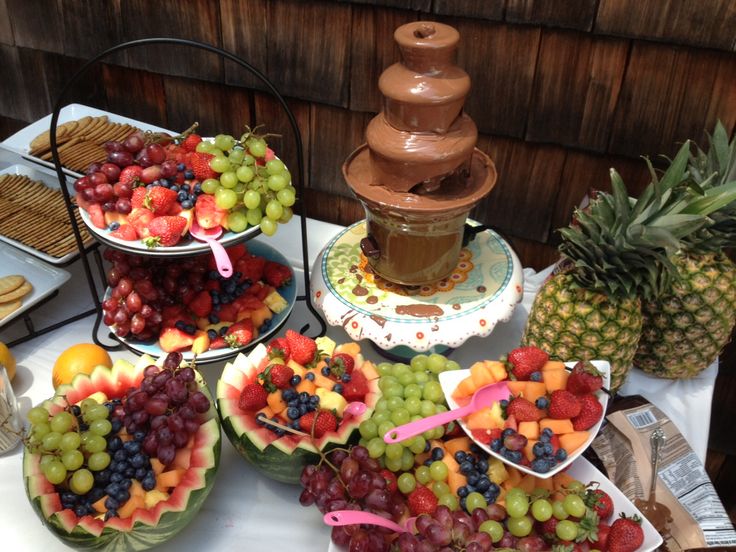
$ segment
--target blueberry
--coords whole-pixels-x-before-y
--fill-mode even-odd
[[[88,431],[89,429],[89,424],[82,422],[80,422],[78,428],[80,432]]]
[[[118,483],[123,480],[123,475],[119,473],[115,472],[110,473],[109,481],[112,483]]]
[[[457,493],[458,497],[462,498],[466,497],[469,493],[467,488],[464,486],[462,486],[458,488]]]
[[[553,455],[554,451],[553,447],[551,443],[547,442],[548,443],[544,443],[544,454],[547,455]]]
[[[179,192],[180,189],[178,185],[172,185],[170,189],[173,191],[178,192]]]
[[[195,175],[194,174],[192,170],[185,170],[184,175],[185,178],[188,179],[193,179]]]
[[[565,449],[559,448],[561,449],[558,449],[555,455],[555,459],[560,462],[566,461],[567,457],[567,453]]]
[[[128,469],[129,465],[127,461],[122,461],[117,463],[113,469],[115,473],[123,474],[124,473],[126,469]]]
[[[88,508],[86,506],[82,505],[77,505],[74,509],[75,514],[79,517],[84,517],[87,513]]]
[[[303,403],[299,406],[298,411],[299,409],[299,416],[297,417],[300,417],[304,415],[309,411],[309,407],[305,404]]]
[[[119,229],[120,225],[118,222],[113,222],[109,224],[109,229],[112,231]]]
[[[502,408],[506,408],[508,405],[508,400],[504,399],[502,399],[499,403]]]
[[[538,443],[535,443],[532,450],[535,457],[540,457],[544,455],[545,453],[545,444],[541,442],[536,442]]]
[[[118,462],[124,461],[127,459],[128,455],[127,451],[123,448],[124,449],[119,449],[113,454],[112,459],[113,460],[117,463]]]
[[[347,383],[351,381],[351,375],[347,373],[344,373],[341,377],[341,379],[343,383]]]
[[[145,476],[141,482],[141,486],[142,486],[144,490],[148,491],[153,490],[156,486],[156,481],[154,476],[149,473],[149,474]]]
[[[306,379],[310,381],[314,381],[315,377],[314,373],[310,372],[309,372],[305,375],[305,379]]]
[[[491,450],[495,452],[499,452],[502,447],[502,440],[498,438],[497,438],[492,441],[490,446]]]
[[[132,441],[128,441],[123,445],[123,449],[130,456],[134,455],[140,451],[141,446],[139,442],[134,440]]]
[[[177,170],[180,171],[185,171],[186,169],[186,165],[183,163],[179,163],[177,166]]]
[[[305,403],[309,401],[310,397],[310,395],[305,391],[303,391],[299,393],[299,399],[300,403]]]
[[[71,409],[71,413],[75,416],[80,416],[81,414],[81,408],[77,405],[73,405]]]
[[[61,493],[61,500],[65,507],[69,507],[68,504],[73,505],[77,503],[78,495],[69,491]]]
[[[286,389],[282,391],[282,399],[288,403],[290,401],[297,397],[297,392],[292,389]]]
[[[454,456],[455,460],[460,464],[461,463],[465,460],[466,454],[464,451],[457,451]]]
[[[114,497],[117,502],[121,504],[124,504],[130,498],[130,494],[128,490],[125,490],[121,489]]]
[[[477,490],[482,493],[486,492],[489,489],[490,485],[490,480],[486,477],[481,477],[476,485]]]
[[[197,327],[193,324],[187,324],[184,329],[185,332],[191,335],[195,334],[197,329]]]
[[[544,437],[545,436],[550,439],[553,435],[553,431],[549,428],[545,428],[542,432],[542,436]]]
[[[472,473],[467,476],[467,481],[469,485],[475,486],[479,483],[480,479],[477,473],[478,472],[470,472]]]
[[[312,405],[318,405],[320,402],[320,397],[316,395],[312,395],[310,398],[309,403]]]
[[[287,417],[293,420],[298,418],[300,413],[300,412],[299,408],[294,408],[292,407],[287,409]]]
[[[175,327],[180,330],[184,331],[184,327],[186,326],[186,322],[185,322],[182,320],[177,320],[175,324]]]
[[[330,375],[331,371],[329,367],[330,366],[324,366],[321,370],[321,374],[326,377],[327,377]]]
[[[337,384],[334,385],[332,391],[333,391],[339,394],[342,394],[343,390],[344,389],[342,384],[337,383]]]
[[[193,204],[192,200],[188,199],[184,199],[186,200],[181,201],[181,205],[182,209],[189,209],[193,208]]]
[[[471,443],[470,447],[470,451],[476,454],[484,454],[483,450],[476,444],[475,443]]]
[[[516,463],[520,463],[522,459],[522,455],[521,451],[510,451],[511,460]]]
[[[93,503],[97,501],[102,498],[105,494],[104,490],[100,487],[94,487],[88,492],[87,498]]]
[[[220,336],[225,336],[229,328],[228,326],[224,326],[220,328],[219,333]]]
[[[115,483],[111,483],[104,488],[105,493],[108,495],[112,496],[118,492],[119,492],[120,488],[119,484]]]
[[[490,492],[497,496],[500,492],[500,488],[496,483],[492,482],[491,482],[489,487],[488,492]]]
[[[128,490],[131,486],[132,484],[132,480],[130,479],[123,479],[119,484],[120,488],[124,490]]]
[[[531,466],[532,470],[538,473],[545,473],[549,471],[550,467],[547,460],[538,458],[531,462]]]
[[[107,452],[113,452],[117,451],[122,447],[123,443],[122,439],[118,436],[113,436],[115,437],[110,438],[107,444]]]
[[[113,517],[117,517],[117,513],[116,509],[108,509],[105,513],[104,519],[106,521]]]
[[[300,403],[298,399],[299,398],[296,398],[292,400],[287,402],[287,407],[299,408]]]
[[[429,458],[424,461],[423,465],[428,467],[434,462],[430,459],[432,458]]]
[[[542,376],[541,372],[537,371],[531,373],[529,377],[530,381],[537,382],[543,381],[542,380]]]
[[[297,375],[294,375],[290,380],[290,385],[295,386],[297,386],[301,381],[301,376]]]
[[[470,461],[464,460],[460,465],[460,470],[462,474],[467,474],[474,470],[473,465]]]
[[[139,468],[143,468],[146,463],[147,459],[143,453],[137,452],[130,460],[131,466],[137,469]]]
[[[138,431],[133,433],[135,441],[140,443],[141,442],[145,439],[146,435],[147,434],[143,431]]]
[[[506,437],[514,434],[515,432],[514,430],[510,428],[505,428],[502,433],[502,437]]]
[[[103,485],[109,482],[111,477],[111,472],[107,469],[105,469],[95,473],[94,478],[95,482]]]
[[[202,192],[201,184],[199,182],[195,184],[193,188],[194,193],[199,194]]]
[[[263,423],[263,418],[265,418],[265,414],[262,412],[258,412],[260,413],[257,413],[255,418],[258,425],[265,425],[264,421]]]
[[[488,470],[488,461],[485,459],[481,459],[476,463],[476,467],[478,471],[482,473],[486,473]]]
[[[134,477],[139,481],[140,481],[146,476],[147,470],[143,467],[139,468],[137,468]]]
[[[490,504],[494,503],[496,498],[493,493],[489,491],[484,491],[483,496],[487,503]]]
[[[432,459],[436,461],[441,460],[444,456],[444,450],[438,447],[435,447],[435,448],[431,450],[431,455]]]
[[[461,497],[459,503],[460,503],[460,507],[464,510],[466,509],[466,497]]]
[[[207,332],[207,334],[210,340],[212,340],[216,339],[217,335],[217,332],[213,329],[209,329]]]

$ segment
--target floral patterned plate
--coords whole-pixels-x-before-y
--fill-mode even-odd
[[[360,250],[359,242],[366,234],[365,221],[360,221],[342,231],[323,250],[317,258],[312,270],[311,291],[313,303],[322,310],[329,324],[343,327],[353,340],[368,339],[384,351],[404,347],[419,352],[434,350],[439,347],[459,347],[471,336],[488,336],[499,321],[509,321],[515,307],[522,299],[522,267],[515,253],[499,235],[489,229],[479,233],[462,252],[457,268],[449,277],[434,284],[410,288],[386,281],[373,273]]]

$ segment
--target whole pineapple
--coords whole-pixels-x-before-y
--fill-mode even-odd
[[[612,193],[600,192],[584,210],[578,209],[570,226],[561,230],[562,242],[559,248],[562,256],[559,270],[543,284],[533,303],[522,340],[522,345],[534,345],[548,352],[552,358],[563,360],[593,359],[608,360],[611,365],[611,387],[614,392],[622,385],[630,368],[640,338],[643,321],[640,298],[652,299],[666,286],[673,267],[667,256],[679,248],[679,239],[696,231],[706,223],[705,209],[691,208],[695,200],[685,193],[689,142],[681,148],[672,164],[660,180],[655,177],[638,199],[630,199],[618,172],[611,170]]]
[[[691,378],[712,364],[729,339],[736,322],[736,266],[724,253],[724,248],[736,247],[736,201],[732,201],[711,214],[712,224],[683,238],[683,250],[670,257],[678,275],[659,299],[642,302],[642,312],[644,317],[642,335],[634,360],[634,366],[656,376],[666,378]],[[736,180],[736,139],[730,142],[725,128],[718,122],[710,141],[709,152],[699,149],[690,157],[689,169],[692,180],[712,198],[721,198],[722,203],[727,202]]]

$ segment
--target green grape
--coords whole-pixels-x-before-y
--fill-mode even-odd
[[[436,404],[435,408],[437,413],[441,413],[449,411],[448,410],[447,406],[446,406],[443,404]]]
[[[268,188],[273,191],[277,192],[285,189],[288,184],[287,180],[284,175],[280,174],[268,176],[267,182]]]
[[[399,491],[406,495],[407,495],[414,491],[416,487],[416,480],[413,474],[409,473],[402,473],[398,478],[397,482]]]
[[[86,422],[90,423],[95,420],[102,419],[107,419],[109,415],[108,409],[104,405],[98,404],[93,405],[95,406],[90,406],[83,415]]]
[[[89,439],[93,434],[88,431],[85,431],[80,434],[81,447],[87,446],[86,445],[89,440]]]
[[[531,506],[531,513],[535,520],[543,522],[549,520],[552,516],[552,506],[550,502],[546,499],[541,498],[534,501]]]
[[[214,147],[213,146],[210,142],[206,141],[201,141],[196,145],[195,150],[196,152],[205,153],[209,152],[210,148]]]
[[[411,384],[413,384],[415,380],[414,378],[414,374],[410,372],[402,372],[398,377],[400,383],[405,386]]]
[[[296,198],[295,193],[291,187],[287,187],[277,191],[276,198],[282,205],[286,207],[290,207],[294,205]]]
[[[265,163],[265,168],[269,175],[276,175],[280,174],[285,171],[286,168],[284,164],[281,160],[275,158]]]
[[[247,190],[244,194],[243,200],[244,204],[247,209],[256,209],[260,204],[260,194],[253,190]]]
[[[438,374],[444,370],[448,359],[444,356],[436,353],[431,353],[428,358],[428,370],[434,374]]]
[[[446,364],[445,365],[445,371],[456,370],[462,369],[461,368],[460,364],[453,360],[447,360]]]
[[[288,223],[291,219],[293,216],[293,210],[289,207],[283,207],[282,215],[278,220],[279,223],[284,224]]]
[[[51,432],[50,424],[46,423],[39,423],[32,426],[32,433],[34,437],[38,439],[42,439],[46,435]]]
[[[111,460],[110,455],[106,452],[102,451],[90,455],[87,461],[87,464],[90,470],[96,471],[100,471],[106,468],[110,464]]]
[[[410,415],[407,409],[403,408],[399,408],[391,413],[391,421],[397,426],[403,425],[409,422],[410,418]]]
[[[216,147],[222,150],[230,150],[234,146],[235,142],[234,138],[231,135],[219,134],[215,136],[214,143]]]
[[[57,456],[56,456],[52,454],[46,454],[42,456],[39,464],[42,470],[48,463],[53,461],[57,459]]]
[[[486,533],[490,536],[493,543],[499,542],[503,537],[504,533],[504,529],[502,525],[498,521],[494,520],[487,520],[482,522],[478,530]]]
[[[237,194],[233,190],[226,188],[219,188],[215,194],[215,201],[218,208],[228,210],[232,208],[236,205],[237,201]]]
[[[215,194],[216,190],[220,188],[220,184],[219,180],[212,178],[208,178],[201,183],[201,187],[204,193],[211,195]]]
[[[43,436],[41,443],[42,449],[46,451],[53,451],[58,449],[61,442],[62,437],[61,433],[52,431]]]
[[[72,427],[74,423],[74,417],[70,412],[62,411],[57,414],[51,418],[50,425],[52,431],[57,432],[63,434],[69,431]]]
[[[437,406],[434,402],[425,399],[421,401],[420,410],[420,415],[424,418],[434,415],[436,412],[436,406]]]
[[[571,516],[580,518],[584,516],[586,509],[585,504],[583,500],[579,495],[573,494],[568,494],[563,501],[563,506],[566,512]]]
[[[233,189],[236,193],[238,196],[238,201],[241,202],[243,201],[243,197],[246,190],[246,187],[244,183],[238,182],[234,188]]]
[[[426,440],[421,436],[417,436],[413,438],[409,447],[412,453],[417,454],[421,454],[424,450],[426,446]]]
[[[443,505],[447,507],[452,511],[459,510],[459,502],[457,496],[450,493],[439,495],[438,500],[438,505]]]
[[[404,448],[403,451],[401,461],[401,470],[406,471],[411,470],[414,465],[415,461],[414,455],[408,448]]]
[[[360,435],[364,438],[371,439],[377,436],[377,425],[374,420],[369,419],[364,421],[360,424],[359,429]]]
[[[378,458],[384,455],[385,451],[386,445],[381,437],[374,437],[368,441],[366,447],[371,458]]]
[[[48,411],[42,407],[32,407],[27,414],[27,418],[33,425],[47,423],[49,416]]]
[[[435,403],[439,403],[444,399],[444,395],[441,387],[439,383],[435,381],[430,381],[425,384],[423,391],[423,398],[431,401]]]
[[[392,396],[386,400],[389,411],[394,411],[404,407],[404,400],[400,397]]]
[[[366,440],[361,437],[358,441],[358,445],[367,448],[367,440]]]
[[[477,492],[472,492],[467,495],[466,500],[466,510],[471,513],[477,508],[485,509],[487,506],[487,502],[483,495]]]
[[[81,444],[81,439],[80,434],[75,431],[69,431],[63,435],[60,444],[60,450],[65,451],[75,450],[79,448]]]
[[[263,234],[267,236],[272,236],[276,233],[277,229],[278,223],[269,218],[263,218],[260,223],[260,228]]]
[[[267,145],[265,140],[256,138],[249,138],[246,143],[249,150],[252,155],[257,158],[262,158],[266,155],[267,151]]]
[[[94,482],[94,478],[91,472],[86,469],[80,469],[73,474],[69,483],[70,488],[75,494],[82,495],[87,493],[92,489]]]
[[[410,372],[411,370],[410,366],[404,363],[399,362],[394,364],[394,374],[398,377],[400,374]]]
[[[388,400],[384,398],[380,398],[377,402],[374,408],[374,412],[381,412],[390,410],[388,404]]]
[[[376,370],[381,377],[379,381],[379,388],[385,380],[385,376],[390,377],[391,373],[392,373],[393,367],[390,363],[385,362],[381,362],[376,366]]]
[[[559,520],[564,520],[570,516],[564,508],[563,503],[564,502],[555,500],[552,504],[553,512],[553,516]]]
[[[227,170],[220,175],[220,182],[223,187],[229,189],[235,188],[239,181],[234,170]]]
[[[50,483],[54,485],[61,484],[66,479],[67,471],[62,462],[57,459],[55,459],[46,464],[43,470],[43,474]]]
[[[247,218],[245,214],[242,210],[237,210],[229,213],[228,215],[227,222],[229,230],[235,233],[239,233],[244,231],[248,225]]]
[[[398,379],[391,375],[388,374],[381,377],[379,381],[379,388],[385,392],[388,387],[392,385],[398,384]]]
[[[411,369],[415,372],[423,372],[427,370],[428,356],[423,354],[420,354],[413,357],[410,362]]]
[[[397,472],[402,471],[402,457],[396,458],[390,458],[386,457],[384,461],[386,468],[393,472]]]
[[[247,220],[249,225],[254,226],[258,226],[262,218],[262,213],[260,208],[253,208],[247,210],[246,215]]]
[[[525,515],[520,517],[509,517],[506,522],[508,530],[513,536],[522,537],[529,535],[532,529],[533,523],[530,517]]]
[[[520,517],[526,515],[529,509],[529,503],[528,498],[524,495],[519,496],[515,495],[514,496],[506,498],[506,509],[509,516],[514,517]]]
[[[390,412],[387,408],[385,409],[374,413],[371,418],[375,423],[379,428],[381,424],[385,422],[390,422]]]
[[[432,435],[433,436],[429,439],[433,439],[438,440],[442,438],[444,434],[444,426],[440,426],[436,428],[435,428],[431,431]]]
[[[401,459],[403,452],[403,446],[398,443],[392,443],[386,445],[385,454],[386,458],[395,459]]]
[[[243,160],[243,164],[247,166],[252,166],[254,165],[256,160],[255,159],[251,154],[246,152],[245,156]]]
[[[245,151],[240,148],[236,148],[229,152],[228,159],[231,164],[240,165],[243,161],[245,157]]]
[[[421,406],[421,402],[419,398],[415,396],[409,396],[405,401],[405,407],[407,411],[408,411],[410,415],[414,415],[419,414]],[[406,396],[406,392],[409,387],[404,389],[405,394]]]
[[[408,399],[409,398],[413,398],[417,400],[417,406],[419,406],[419,402],[422,396],[422,388],[418,384],[414,383],[410,383],[405,385],[404,390],[404,397]],[[411,378],[414,376],[410,374]]]
[[[565,487],[566,489],[575,493],[581,492],[585,490],[585,485],[581,482],[576,480],[571,482]]]
[[[384,438],[386,434],[387,433],[396,427],[392,422],[388,421],[384,422],[381,422],[378,426],[378,435],[382,438]],[[401,445],[396,444],[399,446]]]
[[[99,419],[95,420],[89,424],[89,431],[97,435],[104,436],[110,433],[112,426],[110,421],[106,419]]]
[[[91,434],[88,439],[84,447],[87,452],[92,453],[104,451],[106,447],[106,440],[102,437],[98,435]]]
[[[425,485],[431,481],[431,477],[428,466],[423,465],[418,467],[415,471],[415,478],[420,484]]]
[[[512,487],[514,488],[509,489],[506,494],[506,500],[517,497],[524,497],[527,495],[526,494],[521,488],[517,487]]]
[[[415,372],[414,375],[414,382],[422,388],[430,379],[429,375],[425,372]]]
[[[246,165],[241,165],[236,171],[236,175],[239,181],[245,183],[251,182],[255,176],[255,172],[250,166]]]
[[[283,208],[281,204],[276,200],[270,200],[267,204],[265,210],[266,216],[272,220],[276,221],[280,218],[283,213]]]
[[[209,165],[212,170],[218,173],[224,173],[230,169],[230,162],[226,157],[222,156],[216,156],[211,159]]]
[[[392,397],[403,397],[403,386],[397,383],[389,386],[388,388],[384,390],[384,396],[389,398]]]
[[[429,466],[431,478],[435,481],[446,481],[448,474],[448,470],[447,466],[444,462],[440,461],[434,461]]]
[[[570,520],[565,519],[558,522],[555,529],[555,533],[557,537],[563,540],[573,541],[577,537],[578,531],[578,525],[574,522]]]
[[[439,498],[443,495],[451,493],[449,486],[444,480],[439,481],[435,480],[432,484],[432,488],[431,489],[435,495]],[[431,474],[431,466],[430,468],[430,476]]]
[[[76,470],[80,468],[84,462],[84,457],[82,453],[77,449],[73,450],[65,451],[61,457],[62,462],[64,466],[68,471],[72,471]]]

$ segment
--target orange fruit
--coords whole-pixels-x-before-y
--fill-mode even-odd
[[[112,360],[106,350],[96,344],[86,343],[81,343],[72,346],[65,350],[56,360],[52,373],[52,381],[54,389],[63,384],[70,383],[77,373],[90,374],[98,365],[103,365],[109,368],[112,366]]]
[[[2,342],[0,342],[0,362],[5,368],[8,375],[9,380],[12,381],[15,375],[16,371],[16,362],[14,357],[11,352],[6,345]]]

